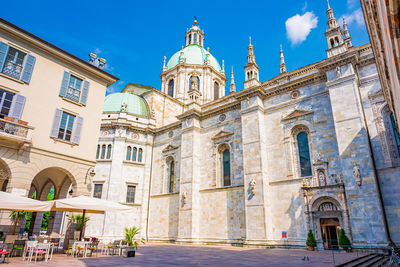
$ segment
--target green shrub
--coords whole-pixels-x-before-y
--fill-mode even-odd
[[[306,245],[309,247],[316,247],[317,243],[316,245],[316,240],[312,230],[311,229],[308,231]]]
[[[343,248],[349,248],[351,246],[351,242],[350,240],[345,233],[344,229],[340,229],[339,234],[339,242],[338,240],[339,246],[341,246]]]

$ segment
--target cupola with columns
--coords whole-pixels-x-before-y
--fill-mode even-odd
[[[253,46],[251,42],[251,37],[249,37],[249,43],[248,50],[247,63],[244,67],[245,73],[245,78],[244,87],[245,89],[253,86],[260,85],[259,78],[259,68],[255,61],[255,57],[253,49]]]
[[[204,39],[205,35],[203,30],[197,25],[197,19],[195,19],[192,27],[185,32],[185,45],[168,60],[164,57],[161,75],[161,91],[170,96],[186,104],[196,101],[200,105],[213,101],[225,95],[225,84],[227,80],[224,68],[224,61],[222,61],[222,67],[216,59],[210,52],[210,48],[204,49]]]
[[[348,45],[344,43],[343,38],[343,33],[342,29],[334,16],[332,8],[330,7],[329,0],[327,0],[327,6],[328,8],[326,13],[328,18],[327,25],[327,29],[325,33],[326,39],[327,37],[328,46],[328,50],[326,50],[326,51],[328,58],[342,53],[347,51],[348,49]],[[351,39],[350,42],[351,44]]]

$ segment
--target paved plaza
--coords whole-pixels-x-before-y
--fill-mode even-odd
[[[5,266],[47,266],[70,267],[121,266],[220,266],[311,266],[334,266],[333,262],[335,261],[335,265],[353,258],[357,256],[356,253],[341,253],[335,252],[334,259],[331,251],[312,252],[304,250],[270,249],[246,248],[226,246],[198,246],[184,245],[162,244],[148,244],[139,248],[135,258],[127,258],[116,256],[102,256],[95,258],[76,259],[65,255],[55,255],[52,261],[32,263],[23,262],[21,258],[12,258],[10,263]],[[308,255],[309,261],[301,260]]]

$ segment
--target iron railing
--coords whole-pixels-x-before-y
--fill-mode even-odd
[[[29,137],[29,133],[30,127],[13,122],[8,121],[3,119],[0,119],[0,133],[4,133],[24,138],[28,138]]]
[[[15,62],[10,61],[6,61],[3,68],[3,73],[14,78],[19,79],[21,75],[22,71],[22,65],[14,63]]]

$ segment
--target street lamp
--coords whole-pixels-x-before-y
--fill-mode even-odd
[[[85,179],[85,183],[83,184],[86,184],[88,175],[93,178],[96,174],[94,171],[94,168],[93,167],[89,167],[86,174]]]

